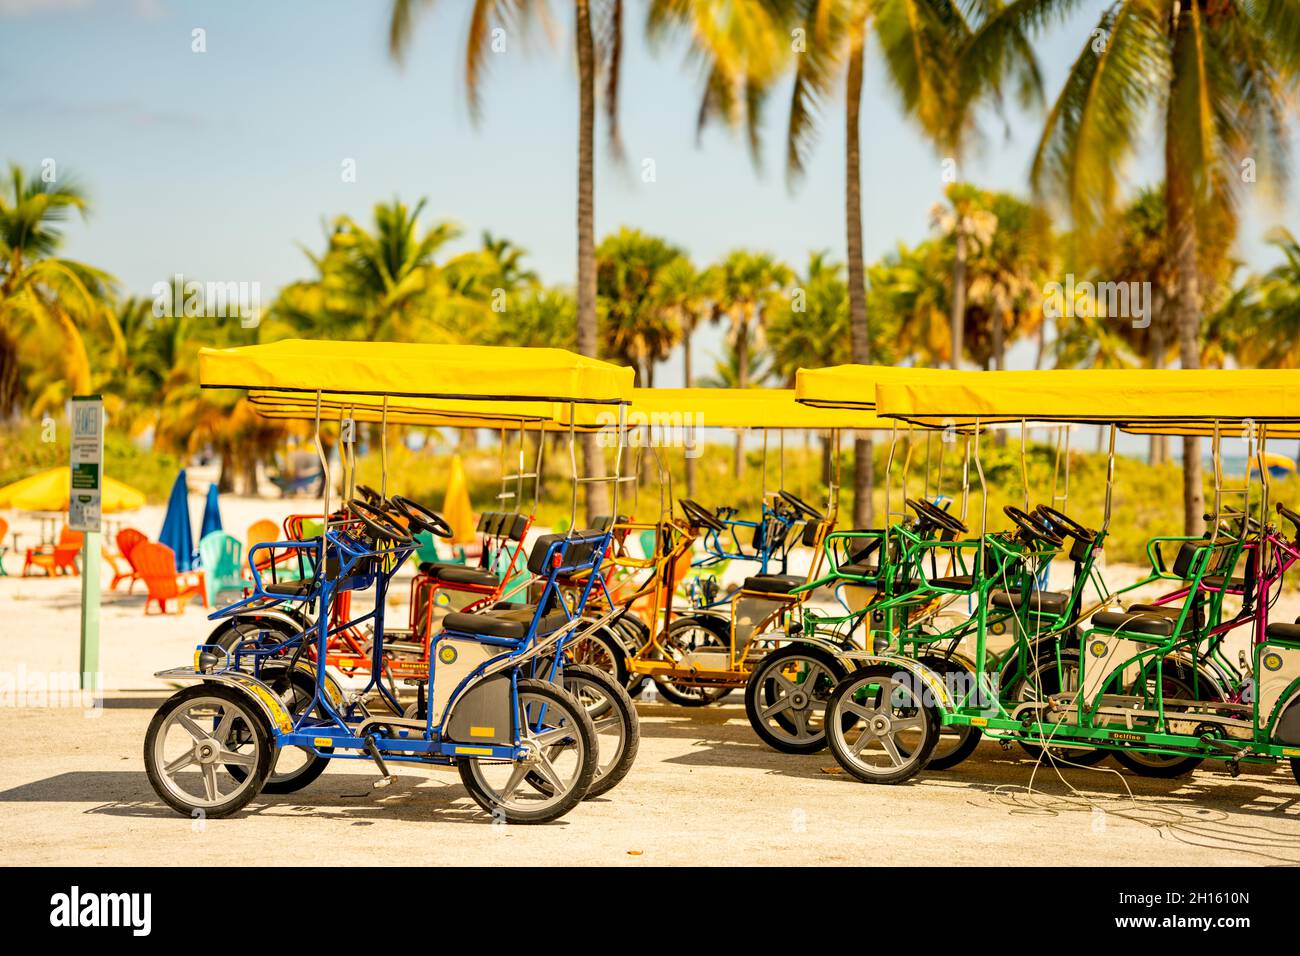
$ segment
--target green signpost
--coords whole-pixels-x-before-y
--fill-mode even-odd
[[[74,396],[71,405],[72,430],[70,444],[71,481],[68,524],[71,529],[83,532],[81,629],[80,634],[80,685],[82,690],[95,689],[94,682],[99,672],[99,635],[101,556],[101,503],[104,417],[102,399],[98,396]]]

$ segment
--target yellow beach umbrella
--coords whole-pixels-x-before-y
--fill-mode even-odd
[[[0,489],[0,507],[26,511],[58,512],[68,510],[71,481],[71,468],[63,467],[40,472]],[[101,512],[110,513],[138,509],[146,503],[143,493],[112,478],[103,477],[101,497]]]
[[[462,461],[460,455],[455,455],[451,462],[448,484],[441,513],[453,530],[451,544],[469,544],[475,541],[475,520],[468,491],[468,486]]]

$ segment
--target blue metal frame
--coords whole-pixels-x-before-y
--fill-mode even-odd
[[[410,728],[394,727],[394,737],[379,732],[359,737],[355,726],[369,715],[359,714],[354,704],[336,706],[327,693],[326,648],[331,635],[370,620],[374,621],[371,678],[356,700],[375,688],[399,712],[400,704],[381,680],[387,588],[399,567],[416,549],[416,544],[376,547],[337,524],[315,540],[265,543],[250,550],[249,561],[254,573],[251,595],[210,615],[213,620],[287,601],[314,605],[319,609],[313,627],[288,640],[265,644],[247,640],[236,646],[224,670],[248,672],[244,661],[251,656],[251,673],[256,677],[263,663],[301,645],[314,632],[316,644],[315,700],[294,718],[292,731],[273,728],[277,747],[300,747],[332,759],[371,759],[364,748],[371,737],[387,759],[403,762],[450,763],[469,757],[496,760],[519,760],[523,755],[518,731],[523,721],[517,686],[520,670],[538,639],[547,636],[539,631],[549,607],[558,606],[565,613],[566,626],[580,618],[596,583],[610,597],[598,570],[611,543],[611,531],[575,535],[551,542],[539,566],[546,569],[545,584],[525,635],[518,640],[447,630],[431,642],[429,688],[431,692],[436,676],[436,654],[431,649],[444,634],[502,648],[504,653],[485,661],[459,681],[439,722],[435,726],[432,707],[427,709],[425,731],[418,735]],[[442,741],[442,733],[459,697],[489,669],[509,673],[514,721],[514,745]],[[267,591],[256,565],[256,552],[286,550],[313,551],[317,572],[304,594],[283,594]],[[340,591],[376,588],[374,609],[330,628],[329,607]],[[559,578],[585,573],[587,581],[570,607],[559,588]],[[553,681],[559,678],[570,629],[558,642],[543,676]],[[585,545],[583,557],[572,562],[565,560],[574,543]],[[521,661],[502,665],[502,656]]]

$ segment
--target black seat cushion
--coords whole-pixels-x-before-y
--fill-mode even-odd
[[[1267,626],[1266,633],[1267,637],[1296,642],[1300,642],[1300,623],[1290,623],[1280,622],[1278,623],[1271,623]]]
[[[797,575],[779,574],[761,574],[748,577],[743,581],[742,590],[784,594],[807,583],[806,578]]]
[[[1069,600],[1069,594],[1060,592],[1043,591],[1034,589],[1028,595],[1030,611],[1034,613],[1058,615],[1064,612]],[[1025,603],[1025,595],[1019,591],[1011,591],[996,590],[991,593],[990,600],[993,606],[1006,609],[1019,610]]]
[[[608,540],[607,533],[589,530],[578,530],[571,534],[555,533],[539,536],[534,543],[528,557],[528,568],[534,575],[545,576],[556,570],[566,574],[579,570],[584,566],[590,567],[597,563],[604,546]],[[547,561],[552,558],[553,550],[564,554],[558,568]]]
[[[494,587],[500,582],[496,574],[485,569],[460,565],[455,565],[439,569],[436,575],[439,581]]]
[[[302,596],[311,592],[313,585],[313,580],[280,581],[263,582],[262,588],[266,593],[290,596]]]
[[[1099,612],[1092,617],[1091,622],[1093,627],[1100,629],[1168,637],[1172,635],[1176,621],[1161,614],[1120,610]]]
[[[496,609],[476,613],[450,612],[443,620],[443,626],[447,630],[470,634],[517,640],[524,639],[535,613],[535,607],[525,605],[506,610]],[[538,635],[545,635],[564,625],[567,619],[563,611],[558,609],[545,615],[539,624]]]
[[[430,575],[436,575],[441,571],[447,568],[460,568],[466,565],[454,562],[432,561],[420,563],[418,570],[422,573]]]

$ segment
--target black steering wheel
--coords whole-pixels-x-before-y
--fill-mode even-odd
[[[368,485],[358,484],[355,487],[356,491],[360,493],[364,502],[376,506],[380,506],[385,499],[374,489]]]
[[[374,506],[354,498],[348,501],[347,509],[358,520],[375,539],[383,539],[398,545],[409,545],[414,543],[413,537],[403,529],[394,517]]]
[[[968,533],[968,528],[960,519],[927,501],[909,498],[904,502],[915,511],[919,516],[927,519],[942,529],[955,533]]]
[[[1033,517],[1020,508],[1013,505],[1006,505],[1003,509],[1004,513],[1015,523],[1022,532],[1031,538],[1044,542],[1055,547],[1063,545],[1063,539],[1057,535],[1040,521],[1035,521]]]
[[[1087,544],[1095,543],[1096,533],[1082,525],[1059,510],[1050,506],[1039,504],[1035,510],[1038,515],[1044,519],[1049,526],[1053,526],[1058,533],[1062,531],[1078,540]]]
[[[797,496],[785,490],[778,491],[778,497],[794,509],[796,513],[809,520],[818,521],[824,520],[825,515],[812,507]]]
[[[427,531],[440,538],[448,539],[452,537],[453,532],[451,527],[443,517],[411,499],[400,495],[394,495],[391,500],[396,509],[404,515],[410,525],[415,527],[417,531]]]
[[[726,527],[715,515],[692,500],[687,498],[683,498],[678,501],[689,523],[694,527],[703,527],[718,532],[726,531]]]

